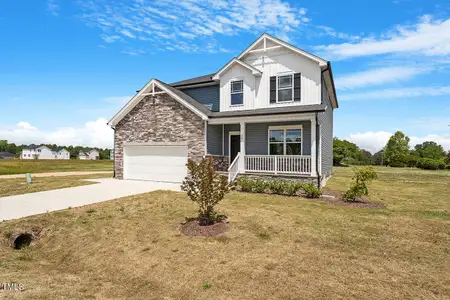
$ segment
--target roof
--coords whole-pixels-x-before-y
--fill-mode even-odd
[[[12,153],[6,152],[0,152],[0,157],[13,157],[16,156]]]
[[[325,111],[326,107],[325,105],[304,105],[300,106],[290,106],[271,108],[265,108],[246,110],[229,111],[219,112],[211,112],[210,116],[211,118],[228,117],[234,117],[249,116],[262,115],[281,114],[294,113],[317,112]]]
[[[27,146],[22,147],[24,148],[22,149],[31,149],[29,150],[34,149],[35,149],[41,146],[39,145],[31,144]]]
[[[182,86],[192,85],[195,84],[212,83],[216,82],[211,78],[216,74],[214,72],[213,74],[209,74],[201,76],[188,79],[176,82],[169,84],[169,86],[177,87],[178,88]]]

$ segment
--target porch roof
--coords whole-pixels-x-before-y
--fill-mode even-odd
[[[221,112],[210,112],[209,114],[210,118],[235,117],[252,116],[268,115],[281,114],[304,113],[313,112],[322,112],[326,110],[326,105],[320,104],[322,105],[311,105],[293,106],[289,106],[270,108],[264,108],[248,110],[225,111]]]

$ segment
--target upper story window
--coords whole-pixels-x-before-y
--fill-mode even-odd
[[[237,81],[232,81],[231,84],[231,105],[242,105],[243,103],[243,80],[239,80]]]
[[[281,76],[278,76],[277,97],[277,102],[284,102],[293,101],[294,90],[293,79],[293,74],[289,75]]]
[[[297,102],[301,101],[301,73],[296,73],[294,74],[283,74],[275,76],[270,77],[270,104],[286,103]]]

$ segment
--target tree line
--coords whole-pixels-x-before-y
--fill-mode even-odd
[[[64,146],[53,144],[40,144],[48,147],[52,149],[55,148],[64,148],[69,151],[71,160],[78,158],[79,151],[82,151],[88,149],[97,149],[99,152],[99,159],[110,159],[110,155],[111,149],[103,148],[76,146],[71,145],[69,146]],[[15,143],[10,143],[6,140],[0,140],[0,152],[6,152],[14,154],[16,157],[20,157],[21,151],[22,153],[23,148],[29,146],[24,144],[20,145],[16,145]]]
[[[341,140],[334,137],[333,148],[333,163],[335,166],[354,165],[381,165],[395,167],[415,167],[425,169],[433,170],[450,168],[450,151],[446,152],[442,146],[432,141],[428,141],[415,145],[413,149],[410,148],[410,138],[399,130],[392,135],[383,149],[372,155],[370,152],[364,149],[360,149],[357,145],[346,140]]]

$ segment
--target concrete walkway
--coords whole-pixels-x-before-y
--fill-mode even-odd
[[[118,198],[128,196],[159,190],[165,190],[180,191],[180,184],[174,183],[170,183],[143,181],[120,180],[108,178],[102,179],[93,179],[89,181],[100,182],[97,184],[61,189],[27,194],[4,197],[0,198],[0,221],[15,219],[48,212],[65,209],[69,207],[77,207]]]
[[[86,171],[88,172],[59,172],[39,173],[32,173],[32,177],[41,177],[62,176],[81,176],[85,175],[106,174],[111,174],[114,172],[112,171],[91,171],[93,172]],[[22,178],[25,178],[26,174],[14,174],[10,175],[0,175],[0,179]]]

